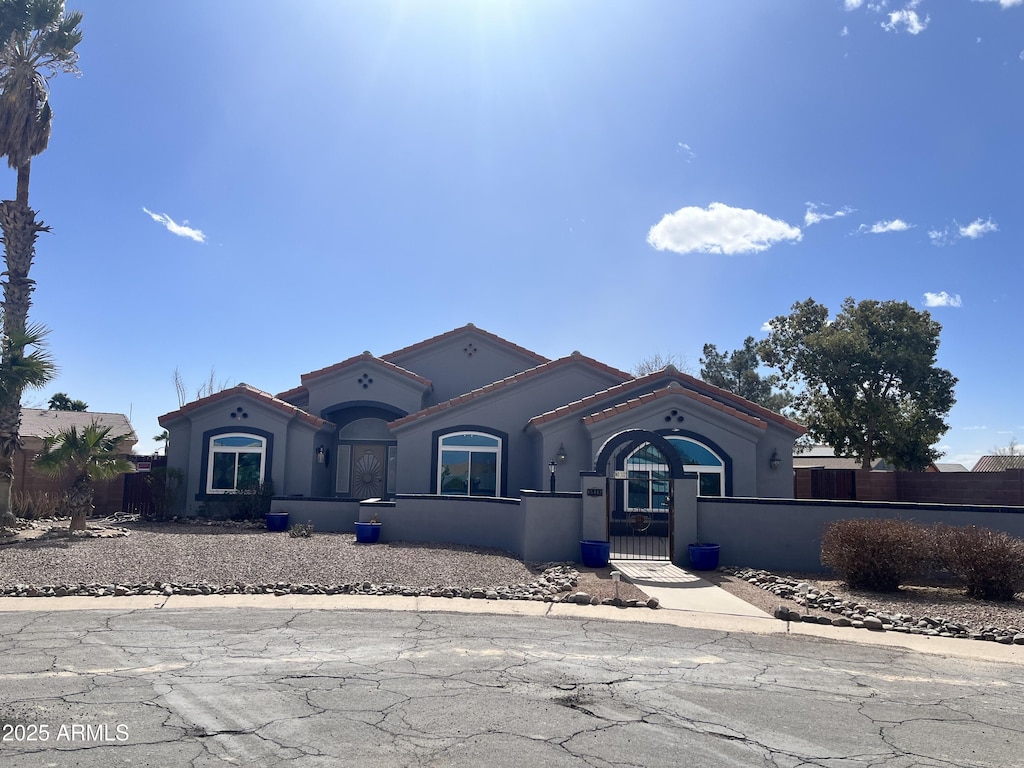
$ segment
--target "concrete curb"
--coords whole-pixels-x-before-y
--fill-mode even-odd
[[[143,610],[222,610],[228,608],[249,608],[309,611],[316,610],[437,612],[566,618],[672,625],[677,627],[734,633],[791,635],[845,643],[860,643],[970,659],[1024,664],[1024,646],[1007,646],[994,643],[912,635],[782,621],[774,618],[714,611],[665,608],[650,610],[531,601],[450,599],[426,597],[327,595],[290,595],[245,595],[98,597],[0,598],[0,612],[47,612],[97,610],[117,614]]]

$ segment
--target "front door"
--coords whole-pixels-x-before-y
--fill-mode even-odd
[[[350,469],[351,491],[352,497],[359,499],[383,498],[385,486],[385,474],[387,446],[382,444],[357,444],[352,446],[350,461]]]

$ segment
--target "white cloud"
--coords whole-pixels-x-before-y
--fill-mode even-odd
[[[909,34],[916,35],[923,31],[930,22],[930,16],[926,15],[923,21],[915,10],[921,0],[910,0],[904,9],[887,13],[890,21],[880,24],[885,31],[899,32],[901,25]]]
[[[200,230],[187,226],[187,220],[182,224],[178,224],[165,214],[153,213],[143,206],[143,211],[147,214],[155,221],[163,225],[171,233],[182,237],[186,237],[200,243],[205,243],[206,237],[204,233]]]
[[[839,34],[841,37],[845,37],[849,35],[849,31],[847,26],[844,25],[841,30]]]
[[[959,294],[951,295],[944,291],[936,293],[928,292],[924,293],[924,302],[927,307],[962,307],[962,301]]]
[[[687,143],[677,142],[677,147],[676,151],[684,154],[687,162],[692,161],[696,156],[695,152],[692,149]]]
[[[870,226],[865,224],[860,225],[858,232],[865,232],[873,234],[878,234],[892,232],[902,232],[914,227],[915,225],[909,224],[899,218],[891,220],[885,220],[879,221]]]
[[[773,328],[772,321],[767,319],[762,325],[759,330],[764,333],[768,333],[772,332]]]
[[[844,4],[845,10],[850,11],[855,10],[863,4],[863,0],[844,0]]]
[[[1024,4],[1024,0],[973,0],[976,2],[999,2],[1000,6],[1004,9]]]
[[[961,237],[966,237],[972,239],[977,239],[986,234],[998,231],[998,226],[990,218],[984,221],[978,218],[965,227],[959,226],[959,233]]]
[[[807,227],[823,221],[846,216],[854,211],[849,205],[837,210],[830,214],[818,212],[819,203],[806,202],[807,210],[805,214],[804,222]]]
[[[658,250],[667,250],[682,254],[698,252],[728,254],[746,253],[762,251],[779,241],[798,241],[802,239],[801,230],[781,220],[773,219],[755,210],[735,208],[715,201],[705,209],[694,207],[684,207],[673,213],[667,214],[648,231],[647,242]]]
[[[982,430],[988,430],[987,426],[981,425],[977,426],[968,426],[962,428],[965,430],[971,431]]]
[[[998,225],[990,218],[983,220],[979,217],[973,221],[969,225],[963,226],[954,221],[952,225],[940,230],[929,230],[928,236],[932,244],[939,247],[952,244],[961,239],[965,238],[976,240],[987,234],[998,232]]]

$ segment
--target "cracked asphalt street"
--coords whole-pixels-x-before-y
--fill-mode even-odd
[[[913,766],[1014,766],[1024,762],[1024,666],[783,634],[754,634],[562,616],[247,608],[4,612],[0,632],[0,766],[48,766],[413,766],[780,766],[909,768]]]

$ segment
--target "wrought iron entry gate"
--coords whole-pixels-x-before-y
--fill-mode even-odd
[[[611,554],[612,559],[633,560],[671,560],[674,503],[672,478],[669,465],[659,449],[650,443],[626,446],[620,469],[615,469],[612,477],[606,477],[606,494],[608,509],[608,525]],[[616,460],[614,466],[620,466],[620,462]]]

